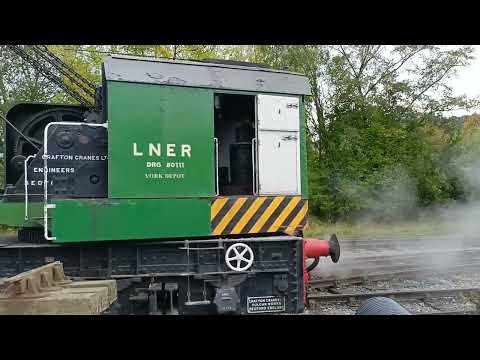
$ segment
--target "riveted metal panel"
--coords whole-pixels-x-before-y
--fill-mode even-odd
[[[273,93],[304,95],[311,95],[310,88],[307,77],[298,74],[268,69],[237,66],[229,66],[196,62],[151,60],[143,58],[121,57],[109,57],[103,62],[106,81],[117,81],[192,87]]]

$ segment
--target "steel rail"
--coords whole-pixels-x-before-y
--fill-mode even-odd
[[[478,315],[479,313],[478,311],[470,310],[459,310],[457,311],[440,311],[436,312],[418,313],[412,313],[412,315],[458,315]]]
[[[324,288],[336,286],[340,283],[345,284],[362,284],[370,281],[372,282],[388,280],[397,277],[405,278],[423,276],[435,274],[440,272],[444,274],[452,273],[456,271],[472,268],[476,268],[480,269],[480,258],[478,261],[470,263],[460,264],[450,266],[447,268],[440,269],[437,267],[409,268],[401,267],[402,266],[393,267],[391,271],[379,271],[371,273],[357,273],[350,276],[342,277],[332,277],[321,279],[317,279],[309,281],[308,286],[314,289]]]
[[[313,300],[317,302],[352,302],[352,300],[363,300],[374,297],[388,297],[394,299],[427,299],[443,297],[462,296],[467,296],[480,298],[480,288],[451,288],[447,289],[427,289],[411,290],[389,291],[379,291],[356,293],[326,294],[312,294],[308,297],[308,301]]]

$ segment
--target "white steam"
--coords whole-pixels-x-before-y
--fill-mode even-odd
[[[356,219],[367,226],[375,221],[402,221],[410,217],[417,218],[419,223],[423,221],[438,225],[438,229],[433,229],[437,234],[433,235],[423,234],[382,236],[380,241],[376,242],[373,236],[363,236],[356,240],[342,239],[342,234],[338,234],[342,253],[340,261],[334,265],[329,258],[322,258],[319,265],[311,274],[315,277],[345,277],[356,274],[358,270],[366,267],[371,268],[370,272],[388,271],[388,266],[397,267],[431,268],[440,272],[459,264],[469,262],[468,254],[480,253],[480,159],[468,167],[456,169],[470,197],[462,202],[451,202],[445,205],[422,209],[417,206],[416,199],[415,184],[400,167],[378,175],[388,180],[379,188],[363,188],[351,183],[349,187],[350,195],[363,202],[368,211],[359,212]],[[385,259],[377,264],[365,260],[365,256],[375,256]],[[329,234],[325,234],[324,238],[328,238]]]

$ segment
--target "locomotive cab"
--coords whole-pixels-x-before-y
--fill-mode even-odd
[[[101,112],[95,113],[81,106],[46,105],[20,105],[8,112],[7,117],[16,128],[8,127],[6,133],[6,189],[0,204],[0,223],[20,228],[18,238],[24,244],[0,247],[0,256],[19,256],[13,263],[29,268],[52,258],[62,261],[72,276],[103,278],[113,277],[140,278],[150,313],[176,311],[180,313],[213,312],[225,313],[302,312],[304,308],[307,257],[331,256],[337,262],[340,250],[335,236],[329,241],[303,240],[301,236],[307,221],[308,207],[304,98],[310,91],[307,78],[299,74],[249,65],[148,59],[128,56],[111,56],[106,59],[102,68]],[[14,269],[0,269],[0,275]]]

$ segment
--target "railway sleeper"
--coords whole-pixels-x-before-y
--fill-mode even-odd
[[[5,315],[98,315],[108,310],[117,300],[117,289],[115,280],[79,281],[72,281],[64,275],[62,263],[57,261],[19,274],[6,279],[2,283],[2,290],[0,294],[0,314]]]

